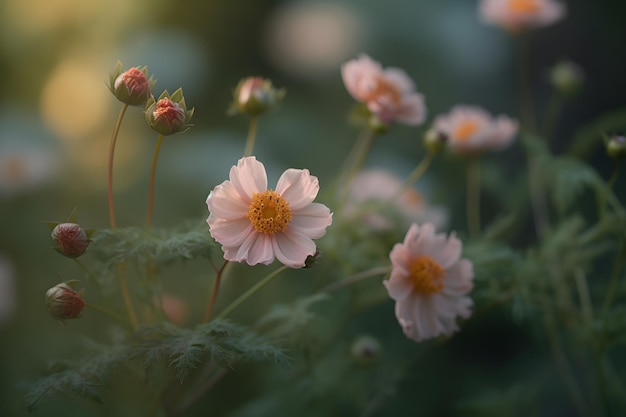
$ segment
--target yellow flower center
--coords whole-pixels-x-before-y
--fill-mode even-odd
[[[455,128],[453,136],[459,141],[463,142],[468,140],[478,129],[479,127],[478,123],[472,120],[467,120],[462,122]]]
[[[291,210],[287,201],[274,191],[269,190],[259,193],[254,193],[249,208],[247,217],[250,221],[257,232],[268,234],[272,234],[284,231],[292,218]]]
[[[389,82],[383,77],[377,77],[375,81],[375,85],[368,93],[365,98],[365,101],[373,100],[380,96],[386,96],[390,98],[393,103],[397,105],[401,102],[401,95],[399,91],[395,85]]]
[[[515,14],[529,14],[537,12],[539,9],[539,5],[537,0],[509,0],[508,5],[509,11]]]
[[[410,278],[413,284],[415,293],[424,294],[434,294],[443,290],[444,286],[443,280],[445,276],[445,270],[434,260],[428,256],[420,256],[413,260],[409,266]]]

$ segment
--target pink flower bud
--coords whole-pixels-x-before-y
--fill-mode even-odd
[[[183,132],[191,126],[187,123],[192,117],[194,109],[187,110],[182,91],[183,90],[179,89],[171,95],[166,91],[162,93],[158,100],[150,99],[146,105],[145,113],[146,121],[151,128],[161,134],[168,135]]]
[[[61,223],[56,225],[52,231],[51,236],[53,247],[56,251],[69,258],[75,258],[81,256],[87,249],[90,243],[90,241],[85,230],[79,225],[75,223]]]
[[[228,113],[245,113],[257,115],[270,109],[281,101],[285,93],[284,89],[277,89],[273,87],[272,82],[261,77],[248,77],[240,81],[234,93],[234,100]]]
[[[46,302],[48,310],[51,316],[57,320],[63,321],[69,319],[74,319],[80,317],[85,306],[85,303],[80,293],[75,291],[73,288],[66,283],[61,283],[49,289],[46,293]]]
[[[151,91],[155,82],[152,77],[147,78],[147,67],[140,68],[134,67],[122,72],[122,65],[118,62],[115,70],[110,76],[110,83],[109,88],[118,100],[129,105],[136,105],[134,106],[144,105],[152,95]]]

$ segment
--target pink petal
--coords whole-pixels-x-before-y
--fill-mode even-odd
[[[406,276],[396,269],[394,269],[391,274],[390,279],[383,281],[390,297],[398,302],[403,301],[413,293],[413,287],[410,281],[406,277]]]
[[[252,225],[248,219],[244,219],[237,221],[226,221],[211,214],[207,220],[210,227],[210,233],[213,238],[223,246],[232,247],[241,245],[243,242],[254,230]]]
[[[358,101],[363,101],[369,93],[369,85],[371,80],[376,78],[381,73],[382,69],[379,63],[373,60],[368,56],[362,53],[357,60],[350,60],[341,67],[342,78],[348,92]]]
[[[281,263],[292,268],[300,268],[304,266],[306,258],[315,254],[316,250],[316,245],[311,239],[301,234],[284,232],[282,233],[277,233],[273,242],[274,254]]]
[[[253,156],[241,158],[236,166],[233,166],[230,171],[229,177],[235,188],[239,194],[242,200],[244,200],[251,197],[253,193],[267,191],[267,177],[264,165]]]
[[[312,202],[315,198],[319,190],[319,183],[317,177],[311,175],[307,169],[302,170],[296,169],[287,169],[281,176],[278,181],[275,191],[280,195],[287,200],[292,211],[299,210]]]
[[[259,263],[267,265],[272,263],[275,259],[273,251],[273,244],[272,242],[273,238],[269,235],[259,234],[257,238],[249,249],[247,261],[248,265],[254,265]]]
[[[414,81],[407,75],[405,71],[399,68],[389,67],[384,69],[384,77],[394,85],[396,86],[401,93],[406,93],[414,91],[415,87]]]
[[[407,125],[414,126],[422,124],[426,117],[426,110],[423,97],[421,94],[414,93],[404,97],[401,106],[397,111],[395,118],[397,121]]]
[[[319,203],[311,203],[303,208],[292,212],[293,217],[288,227],[298,233],[313,239],[320,238],[325,235],[327,227],[331,225],[332,221],[332,214],[327,206]]]
[[[444,283],[443,293],[449,295],[458,297],[469,293],[473,288],[473,266],[472,262],[466,259],[462,259],[447,271]]]
[[[250,199],[248,196],[245,201],[241,197],[234,185],[230,181],[226,181],[216,187],[209,195],[206,201],[209,211],[217,217],[227,220],[236,220],[246,216],[249,209]]]

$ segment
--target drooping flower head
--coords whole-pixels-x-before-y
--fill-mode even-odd
[[[395,300],[395,310],[396,316],[406,336],[417,342],[443,335],[448,335],[458,330],[457,317],[468,318],[471,314],[472,300],[467,296],[473,287],[473,266],[470,260],[461,259],[462,244],[454,235],[436,234],[433,224],[426,223],[420,226],[412,224],[407,233],[403,242],[395,245],[390,254],[392,265],[391,277],[383,282],[391,298]]]
[[[281,175],[274,190],[267,189],[267,177],[264,165],[253,156],[240,159],[237,165],[231,168],[228,180],[217,186],[211,191],[206,201],[210,214],[207,220],[212,238],[221,244],[225,260],[237,262],[246,262],[251,265],[272,263],[275,258],[285,265],[294,268],[304,267],[307,257],[316,255],[316,246],[313,240],[324,236],[327,228],[332,222],[332,214],[326,205],[313,202],[319,190],[318,179],[310,174],[308,170],[288,169]]]
[[[562,4],[552,0],[483,0],[480,4],[480,14],[483,20],[487,22],[492,23],[512,32],[518,32],[526,30],[530,28],[547,26],[552,24],[561,19],[565,14],[565,8]]]
[[[500,115],[494,118],[482,108],[474,106],[457,105],[448,114],[439,116],[434,121],[434,129],[444,137],[450,150],[456,153],[478,153],[489,150],[497,150],[505,148],[512,143],[518,128],[518,122],[504,115]]]
[[[376,116],[384,123],[390,123],[394,121],[413,126],[423,123],[426,113],[423,96],[415,91],[414,83],[403,70],[396,68],[382,68],[381,64],[371,59],[368,55],[363,54],[357,59],[348,61],[341,68],[342,78],[347,90],[356,100],[365,104],[370,112]]]
[[[115,70],[110,75],[109,88],[118,100],[124,103],[135,106],[140,106],[145,104],[151,96],[155,81],[151,75],[148,79],[147,71],[147,67],[134,67],[122,72],[122,64],[118,61]]]

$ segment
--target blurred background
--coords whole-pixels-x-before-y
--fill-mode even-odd
[[[479,21],[476,0],[386,0],[300,1],[256,0],[1,0],[0,9],[0,416],[18,415],[22,406],[23,384],[37,375],[50,360],[79,356],[80,334],[94,327],[87,319],[59,325],[48,316],[43,301],[45,290],[81,271],[50,249],[48,228],[41,221],[63,221],[76,206],[80,223],[89,228],[107,228],[106,165],[110,135],[120,106],[106,86],[118,59],[126,67],[146,65],[157,80],[155,95],[182,87],[189,107],[195,107],[194,128],[182,135],[165,138],[157,172],[154,225],[167,227],[208,216],[204,202],[210,190],[225,179],[229,169],[243,153],[248,117],[225,115],[237,82],[245,76],[261,75],[288,91],[282,106],[261,118],[255,155],[267,166],[271,184],[287,167],[306,168],[329,185],[359,132],[348,120],[353,101],[342,85],[339,65],[363,52],[387,66],[403,67],[425,97],[429,117],[425,126],[415,129],[396,125],[376,143],[366,165],[389,168],[402,177],[409,173],[422,156],[421,136],[433,117],[459,103],[478,104],[493,112],[518,116],[516,42],[503,31]],[[530,35],[532,83],[539,115],[545,109],[549,94],[548,71],[558,61],[566,58],[580,65],[587,78],[580,94],[567,103],[555,130],[554,150],[563,152],[581,129],[589,129],[604,115],[625,109],[626,3],[621,0],[570,0],[567,19]],[[144,224],[149,169],[157,134],[148,129],[139,108],[130,108],[122,125],[115,161],[115,192],[119,225]],[[431,202],[450,207],[449,229],[464,227],[464,181],[457,180],[464,168],[437,161],[421,186]],[[513,333],[495,317],[490,328],[475,336],[501,332],[501,357],[462,353],[455,358],[474,362],[471,376],[499,369],[506,358],[517,357],[516,367],[523,366],[525,352],[516,344]],[[612,163],[604,154],[598,132],[596,145],[585,147],[585,155],[604,178],[611,174]],[[489,158],[507,160],[504,175],[515,173],[525,161],[517,146]],[[33,415],[52,415],[79,401],[69,398]],[[385,415],[408,415],[409,402],[390,407]],[[427,401],[431,415],[448,415],[449,409]],[[79,406],[77,415],[106,415],[94,408]],[[463,398],[472,390],[454,385],[453,394]],[[456,378],[454,363],[443,368],[446,378]],[[188,280],[201,282],[200,273]]]

